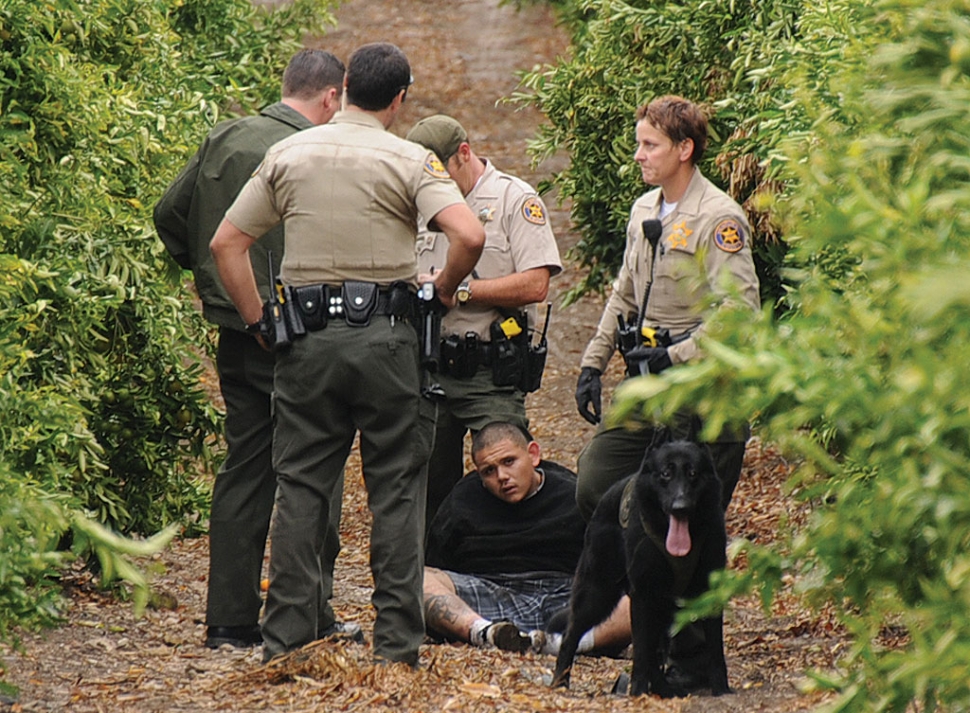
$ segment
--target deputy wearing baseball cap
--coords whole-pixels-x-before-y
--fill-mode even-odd
[[[436,377],[446,396],[439,407],[434,448],[429,467],[427,523],[431,521],[441,502],[463,474],[463,443],[466,432],[474,432],[493,421],[505,421],[527,429],[523,372],[516,377],[510,346],[520,360],[519,370],[528,369],[527,351],[537,315],[536,304],[547,298],[550,278],[561,271],[562,263],[545,204],[529,183],[499,170],[489,161],[476,155],[470,144],[467,131],[454,117],[436,114],[418,121],[406,137],[433,151],[463,193],[465,200],[485,229],[486,241],[482,256],[457,287],[457,305],[446,314],[442,323],[442,369]],[[430,274],[443,264],[447,243],[441,234],[424,228],[418,232],[418,260],[420,272]]]

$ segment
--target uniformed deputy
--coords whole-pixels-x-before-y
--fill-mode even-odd
[[[646,183],[657,187],[639,198],[632,207],[623,262],[595,334],[583,354],[576,396],[579,412],[592,423],[600,421],[600,378],[615,349],[619,316],[634,321],[636,330],[643,326],[669,335],[669,346],[640,346],[626,361],[639,361],[655,374],[670,366],[702,357],[695,338],[704,331],[703,316],[710,304],[726,300],[730,283],[742,301],[756,311],[760,306],[759,287],[751,252],[749,224],[741,207],[695,168],[707,145],[707,121],[698,108],[684,98],[665,96],[639,108],[636,113],[637,160]],[[634,432],[618,428],[599,431],[579,456],[577,499],[582,513],[588,520],[601,495],[615,482],[638,469],[646,447],[658,435],[653,427]],[[746,438],[746,428],[728,429],[710,447],[724,488],[723,507],[727,506],[740,474]],[[695,418],[675,427],[678,436],[693,437],[699,428]],[[659,237],[644,235],[644,220],[659,219],[662,225]]]
[[[638,108],[636,115],[637,160],[645,183],[658,186],[635,201],[627,228],[627,242],[622,265],[596,332],[582,358],[576,396],[579,412],[592,423],[600,421],[600,378],[615,349],[619,316],[660,339],[655,347],[647,343],[625,350],[628,373],[658,373],[671,366],[703,357],[695,338],[704,331],[703,317],[713,304],[725,304],[732,294],[755,311],[760,307],[759,286],[751,253],[749,224],[741,207],[696,169],[707,144],[707,120],[695,105],[680,97],[664,96]],[[638,470],[647,447],[672,436],[696,440],[701,426],[696,415],[685,413],[669,430],[649,424],[638,430],[600,429],[578,457],[577,502],[587,521],[600,498],[613,483]],[[665,677],[688,692],[706,684],[703,635],[698,626],[691,626],[673,638]],[[746,425],[725,429],[715,442],[707,444],[722,482],[722,506],[726,509],[740,474],[748,431]]]
[[[318,635],[314,588],[320,550],[346,459],[358,429],[364,478],[372,514],[371,566],[375,584],[373,650],[376,661],[402,661],[416,667],[424,629],[422,610],[423,525],[431,425],[421,394],[417,334],[407,322],[407,299],[417,285],[415,246],[418,213],[429,216],[450,239],[448,257],[434,281],[444,305],[453,305],[455,288],[479,258],[485,233],[435,155],[386,131],[398,115],[411,82],[409,61],[394,44],[376,43],[359,47],[350,59],[345,80],[346,107],[330,124],[307,130],[273,146],[228,213],[210,245],[221,277],[244,321],[255,328],[262,316],[262,306],[246,253],[255,237],[282,220],[286,230],[281,280],[292,289],[307,332],[277,356],[274,461],[279,479],[276,516],[271,535],[270,585],[263,624],[264,661],[308,643]]]
[[[406,137],[435,152],[464,195],[467,203],[486,229],[486,243],[479,262],[457,289],[457,305],[444,316],[442,324],[442,367],[436,377],[446,396],[439,404],[433,454],[429,466],[427,523],[430,523],[441,502],[464,473],[463,444],[466,431],[474,432],[494,421],[504,421],[528,429],[524,393],[521,382],[513,385],[501,372],[496,384],[494,362],[493,325],[514,316],[530,342],[529,329],[536,327],[536,303],[546,300],[550,278],[562,271],[561,259],[544,202],[527,182],[497,169],[491,162],[476,155],[461,124],[450,116],[436,115],[420,120]],[[442,235],[424,228],[419,231],[418,262],[421,273],[429,274],[443,263],[447,244]],[[529,366],[524,360],[518,365],[525,370]],[[526,339],[518,339],[518,345],[525,346]]]
[[[335,55],[319,49],[305,49],[293,55],[282,77],[282,100],[263,109],[259,115],[230,120],[217,125],[155,206],[154,221],[159,236],[178,265],[192,270],[205,317],[219,327],[216,365],[226,410],[225,431],[228,452],[214,482],[210,522],[210,550],[205,645],[212,648],[225,644],[244,648],[260,643],[259,612],[261,607],[260,574],[276,489],[276,478],[271,459],[272,428],[271,409],[274,357],[253,339],[222,286],[209,251],[209,243],[225,213],[270,146],[300,130],[328,122],[339,108],[345,66]],[[325,630],[361,635],[356,624],[335,621],[329,601],[332,590],[331,570],[339,549],[339,502],[326,540],[320,608],[321,627]],[[268,275],[267,251],[272,251],[278,265],[283,253],[283,230],[280,226],[269,231],[250,252],[261,295],[268,297],[273,276]]]

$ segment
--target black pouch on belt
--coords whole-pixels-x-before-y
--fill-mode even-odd
[[[369,325],[370,319],[376,308],[379,292],[378,284],[374,283],[351,281],[345,281],[342,286],[343,308],[347,324],[351,326],[364,327]]]
[[[514,340],[507,337],[501,327],[499,319],[490,325],[492,378],[494,386],[517,386],[521,378],[523,356],[521,348]]]
[[[293,288],[293,298],[302,316],[305,328],[309,331],[315,331],[325,328],[327,323],[327,314],[324,285],[319,284]]]

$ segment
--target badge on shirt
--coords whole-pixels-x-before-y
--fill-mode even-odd
[[[680,248],[687,248],[688,244],[688,237],[693,234],[693,230],[687,227],[685,220],[678,223],[673,224],[671,232],[666,238],[669,249],[674,250]]]
[[[479,210],[478,214],[478,218],[480,222],[484,225],[494,220],[495,207],[491,206],[487,206]]]
[[[735,253],[741,250],[744,245],[744,231],[738,221],[731,219],[724,219],[715,227],[714,237],[715,243],[719,249],[729,253]]]
[[[523,205],[522,210],[523,216],[529,222],[538,225],[544,225],[546,221],[545,211],[542,203],[537,197],[530,197]]]
[[[445,167],[437,156],[433,152],[428,155],[424,165],[424,170],[430,175],[436,178],[451,178]]]

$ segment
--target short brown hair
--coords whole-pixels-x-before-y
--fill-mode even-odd
[[[645,120],[652,126],[661,131],[676,144],[688,139],[692,139],[694,147],[691,157],[693,165],[699,163],[706,149],[708,137],[708,120],[697,105],[682,97],[667,94],[637,108],[636,115],[637,122]]]
[[[345,71],[344,64],[330,52],[318,49],[305,49],[298,52],[292,57],[283,74],[282,87],[282,97],[287,98],[309,100],[330,87],[342,88]]]

